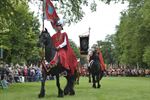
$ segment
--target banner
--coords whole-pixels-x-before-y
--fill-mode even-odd
[[[82,35],[84,36],[79,36],[80,42],[80,53],[84,55],[84,54],[87,55],[88,54],[89,44],[89,35]]]
[[[51,1],[52,0],[46,0],[45,7],[45,19],[49,20],[51,23],[54,29],[55,25],[59,19],[59,18],[53,5]]]

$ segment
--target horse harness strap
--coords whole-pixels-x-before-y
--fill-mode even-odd
[[[89,65],[89,67],[93,64],[94,60],[91,60],[89,63],[88,67]]]
[[[42,63],[43,67],[41,68],[43,68],[47,71],[45,72],[49,72],[51,68],[52,68],[54,67],[49,64],[47,65],[46,66],[45,62],[42,61]]]
[[[57,51],[54,57],[50,62],[49,64],[45,64],[45,62],[42,62],[42,64],[44,68],[48,73],[51,69],[52,68],[56,66],[58,62],[58,54]]]

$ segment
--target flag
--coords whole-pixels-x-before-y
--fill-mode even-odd
[[[79,36],[80,40],[80,53],[84,55],[84,54],[87,55],[88,54],[89,42],[89,35],[82,35],[84,36]]]
[[[51,1],[52,0],[46,0],[45,7],[45,18],[50,21],[52,26],[53,26],[54,29],[55,25],[59,19],[59,18],[53,5]]]

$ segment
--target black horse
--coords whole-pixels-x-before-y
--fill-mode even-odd
[[[73,95],[75,94],[74,87],[73,88],[74,84],[74,75],[70,75],[69,72],[70,74],[70,70],[65,69],[65,67],[64,67],[60,64],[60,60],[58,58],[58,61],[56,65],[54,66],[49,66],[52,67],[47,70],[47,65],[46,65],[44,60],[42,59],[41,63],[42,67],[42,73],[41,88],[40,92],[39,97],[40,98],[45,96],[45,82],[48,74],[49,75],[56,76],[56,83],[58,90],[58,97],[63,97],[63,96],[68,94]],[[45,49],[45,60],[49,63],[54,57],[57,52],[56,48],[53,46],[52,39],[50,35],[47,30],[46,28],[43,32],[42,30],[40,37],[39,35],[39,41],[42,47],[43,45]],[[60,78],[59,80],[60,73],[63,73],[61,72],[65,72],[68,74],[65,76],[67,80],[67,84],[63,92],[62,88],[61,90],[60,83]]]
[[[100,62],[98,54],[96,51],[97,50],[93,51],[92,56],[90,58],[89,67],[88,65],[89,77],[89,82],[91,82],[91,77],[92,75],[93,88],[97,88],[95,87],[100,88],[101,87],[100,82],[101,79],[103,75],[102,73],[104,73],[102,71]],[[97,87],[96,85],[97,82]]]

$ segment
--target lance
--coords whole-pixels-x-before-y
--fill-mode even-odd
[[[39,0],[42,1],[42,30],[44,30],[44,0]]]
[[[40,0],[42,3],[42,31],[44,31],[44,26],[45,28],[44,23],[44,0]],[[42,47],[42,49],[40,53],[41,59],[42,57],[41,61],[43,61],[45,56],[44,52],[45,54],[45,52],[44,48],[46,47]]]

